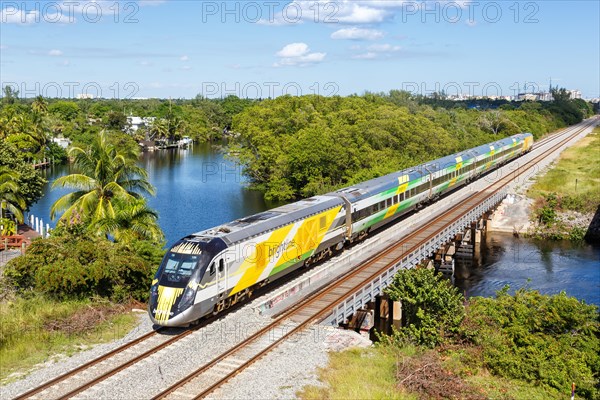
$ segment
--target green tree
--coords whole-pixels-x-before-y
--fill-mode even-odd
[[[564,391],[569,389],[572,382],[576,382],[578,396],[590,399],[598,399],[600,394],[598,379],[600,372],[600,321],[597,307],[568,296],[563,292],[554,296],[543,295],[534,290],[520,289],[512,296],[508,292],[507,286],[493,298],[476,297],[471,300],[461,330],[464,338],[479,346],[486,369],[497,375],[550,386]]]
[[[148,294],[148,288],[157,264],[151,262],[159,259],[154,251],[146,249],[143,255],[137,255],[136,250],[119,243],[114,243],[104,238],[66,232],[59,236],[52,236],[47,239],[34,241],[25,255],[11,261],[5,268],[5,278],[18,289],[29,293],[32,289],[39,293],[46,293],[60,298],[87,297],[99,296],[109,298],[114,301],[123,301],[133,298],[140,301],[146,301]],[[134,244],[139,248],[148,247],[144,242]]]
[[[0,167],[5,167],[16,174],[15,181],[18,188],[18,192],[25,202],[25,211],[43,195],[43,188],[46,181],[32,166],[32,165],[24,160],[22,152],[18,151],[14,145],[4,140],[0,140]]]
[[[65,101],[61,100],[55,103],[54,103],[49,106],[49,110],[51,113],[59,115],[63,120],[67,121],[71,121],[75,120],[81,111],[77,103],[70,101]]]
[[[157,118],[153,122],[149,130],[150,138],[153,139],[162,139],[167,137],[169,133],[169,125],[167,119]]]
[[[69,155],[74,158],[74,164],[79,173],[69,175],[59,178],[53,183],[53,187],[68,187],[76,190],[56,200],[51,209],[51,216],[53,220],[59,212],[64,211],[60,219],[64,223],[68,224],[80,222],[93,229],[100,220],[117,218],[117,207],[140,198],[142,194],[154,195],[154,187],[148,182],[146,171],[137,165],[138,154],[132,150],[124,149],[118,149],[108,141],[106,133],[102,131],[95,138],[89,148],[84,149],[77,147],[70,148]],[[100,229],[98,235],[106,232]]]
[[[115,199],[115,213],[114,217],[106,217],[94,222],[90,230],[102,235],[113,237],[117,242],[126,243],[131,243],[141,240],[146,240],[155,243],[161,243],[164,239],[164,234],[158,224],[158,213],[147,206],[145,199],[139,198],[132,201],[124,201],[121,199]]]
[[[117,111],[109,111],[106,116],[106,128],[119,131],[123,131],[127,126],[127,117],[124,113]]]
[[[447,334],[457,332],[465,314],[463,303],[464,299],[461,293],[446,279],[432,270],[423,268],[403,270],[397,273],[391,285],[383,291],[393,300],[402,302],[402,328],[397,332],[398,338],[412,341],[418,344],[433,347],[441,343]]]
[[[48,104],[46,100],[41,95],[36,97],[32,104],[32,109],[34,113],[41,114],[46,114],[48,111]]]
[[[18,99],[19,91],[15,89],[9,85],[7,85],[2,89],[3,95],[2,100],[3,104],[9,104],[7,105],[14,104]]]
[[[24,218],[23,216],[23,212],[26,208],[26,204],[25,200],[20,192],[18,182],[19,174],[15,171],[10,169],[6,166],[0,166],[0,206],[3,216],[5,215],[5,211],[9,211],[15,216],[19,223],[23,223]]]

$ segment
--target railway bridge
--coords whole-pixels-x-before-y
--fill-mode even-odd
[[[346,323],[366,308],[375,306],[375,320],[379,315],[383,309],[391,321],[399,319],[399,305],[379,306],[384,288],[391,283],[394,276],[400,269],[413,268],[436,254],[440,254],[447,245],[471,231],[473,241],[478,234],[478,229],[484,226],[483,222],[507,195],[527,186],[538,173],[546,168],[565,149],[589,133],[600,122],[598,118],[592,118],[537,142],[531,152],[473,182],[368,239],[363,243],[328,261],[311,272],[285,285],[258,306],[260,313],[275,313],[297,301],[302,295],[326,286],[358,269],[365,268],[352,282],[344,285],[348,292],[333,302],[329,312],[322,316],[321,321],[335,326]]]
[[[389,323],[399,319],[399,305],[383,301],[381,294],[401,268],[413,268],[442,249],[446,250],[448,243],[468,230],[471,237],[476,238],[481,219],[497,206],[509,192],[522,188],[538,173],[557,157],[560,152],[590,132],[599,119],[590,119],[537,142],[531,152],[452,193],[435,203],[415,213],[301,275],[249,305],[271,318],[262,318],[266,323],[256,326],[217,350],[212,346],[204,346],[206,329],[210,324],[227,326],[218,316],[202,321],[196,326],[174,335],[162,335],[164,328],[151,331],[69,371],[18,395],[15,399],[36,398],[99,398],[101,393],[107,393],[110,398],[115,398],[123,376],[135,376],[137,380],[153,365],[160,365],[182,346],[188,346],[186,352],[195,351],[194,357],[188,357],[194,364],[165,376],[155,382],[140,382],[146,395],[155,399],[176,398],[202,399],[216,394],[221,388],[244,370],[252,373],[252,379],[257,379],[257,373],[249,368],[267,354],[293,336],[315,324],[334,326],[357,320],[367,307],[375,308],[375,318],[386,317]],[[202,349],[190,350],[190,343],[200,344]],[[231,313],[223,318],[236,317]]]

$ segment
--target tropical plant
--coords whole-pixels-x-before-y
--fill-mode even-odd
[[[34,168],[30,163],[24,161],[22,152],[18,151],[13,144],[0,139],[0,168],[4,168],[5,171],[9,171],[11,176],[10,180],[15,182],[19,194],[25,202],[25,206],[21,208],[23,210],[35,203],[43,194],[43,188],[46,181]],[[14,185],[10,184],[14,188]]]
[[[78,173],[67,175],[56,180],[52,187],[66,187],[76,190],[56,200],[51,209],[51,218],[55,218],[58,213],[64,211],[60,220],[68,224],[80,221],[92,229],[99,226],[100,221],[117,220],[119,213],[118,209],[141,198],[142,194],[154,195],[155,189],[148,181],[146,171],[136,164],[138,154],[130,149],[118,149],[108,141],[105,131],[100,131],[88,148],[72,147],[68,154],[74,158],[74,165],[78,169]],[[105,234],[106,230],[96,230],[96,234]]]
[[[0,166],[0,206],[3,215],[5,210],[10,211],[16,218],[19,222],[23,223],[23,212],[26,207],[26,202],[19,190],[18,180],[19,178],[19,174],[5,166]]]
[[[383,291],[393,300],[402,302],[402,327],[396,333],[396,340],[405,340],[430,347],[434,347],[442,342],[447,334],[458,332],[459,327],[465,315],[463,304],[464,299],[459,290],[440,274],[436,274],[433,270],[423,268],[417,269],[402,270],[395,276],[391,285]]]
[[[47,113],[48,109],[48,104],[46,100],[41,95],[36,97],[32,104],[32,109],[34,113],[43,114]]]
[[[0,218],[0,234],[3,236],[8,236],[15,235],[17,232],[17,227],[16,223],[12,220],[8,218]]]
[[[47,239],[34,241],[25,255],[9,262],[4,272],[6,278],[16,289],[29,292],[46,293],[61,298],[88,298],[96,296],[107,297],[117,301],[133,298],[142,301],[146,300],[151,279],[157,265],[150,262],[143,256],[136,254],[136,250],[119,243],[114,243],[104,238],[70,233],[65,233],[59,237],[52,236]]]
[[[147,206],[145,199],[140,198],[129,201],[120,198],[115,200],[115,213],[114,217],[106,217],[96,221],[89,228],[98,234],[113,237],[116,241],[124,243],[130,243],[137,240],[147,240],[156,243],[158,243],[164,240],[164,234],[157,222],[158,214],[152,209]]]

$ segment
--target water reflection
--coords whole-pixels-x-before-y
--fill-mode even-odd
[[[528,287],[546,294],[554,294],[564,291],[569,295],[585,300],[586,302],[600,305],[600,247],[589,244],[576,244],[566,241],[545,241],[515,238],[511,235],[494,234],[488,236],[481,250],[480,264],[467,262],[468,266],[457,261],[455,284],[469,296],[494,296],[496,291],[501,289],[507,284],[511,286],[511,292],[522,287]]]

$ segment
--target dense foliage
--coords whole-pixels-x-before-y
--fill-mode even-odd
[[[245,173],[254,187],[264,191],[266,199],[287,200],[314,195],[365,180],[520,132],[531,132],[537,137],[588,115],[592,111],[584,101],[581,110],[571,101],[544,104],[527,102],[501,105],[488,103],[489,109],[467,108],[467,103],[441,101],[437,103],[402,92],[393,91],[388,94],[341,97],[304,96],[300,97],[283,96],[272,100],[265,100],[248,108],[233,117],[233,128],[236,134],[230,154],[243,165]],[[567,118],[556,110],[576,109],[576,118]]]
[[[392,283],[384,291],[392,300],[402,302],[402,326],[395,334],[394,340],[408,341],[429,347],[433,347],[441,343],[447,335],[457,332],[464,317],[463,296],[448,280],[443,278],[441,274],[437,274],[432,270],[423,268],[403,270],[396,275]]]
[[[19,98],[19,92],[5,86],[0,108],[0,138],[5,139],[23,150],[27,158],[37,159],[55,157],[60,150],[54,148],[49,140],[53,137],[67,137],[77,146],[87,145],[100,130],[106,130],[114,134],[121,132],[130,132],[128,146],[148,138],[146,133],[154,139],[163,138],[171,138],[176,139],[186,135],[197,141],[206,141],[220,138],[230,130],[233,116],[259,100],[241,99],[235,96],[228,96],[223,99],[207,99],[200,96],[190,100],[178,99],[135,99],[46,99],[39,97],[32,99]],[[137,132],[130,131],[130,126],[127,120],[128,116],[157,118],[155,124]]]
[[[45,180],[38,174],[30,163],[26,162],[23,156],[15,146],[3,140],[0,140],[0,169],[4,171],[5,175],[3,180],[4,188],[0,188],[0,198],[13,204],[19,208],[21,212],[25,210],[34,203],[41,197]],[[13,199],[16,197],[23,201]],[[9,180],[12,184],[6,184]],[[12,196],[6,194],[12,192]],[[12,190],[15,186],[17,190]]]
[[[463,335],[476,345],[482,347],[483,365],[495,374],[509,378],[514,378],[556,388],[567,392],[572,382],[576,383],[578,396],[593,399],[600,398],[600,321],[597,307],[580,301],[563,293],[552,296],[543,295],[536,291],[520,289],[512,296],[505,289],[497,293],[497,298],[476,298],[471,300],[462,329]]]
[[[93,236],[86,236],[73,232],[65,232],[59,237],[54,236],[47,239],[34,241],[24,256],[11,260],[5,268],[4,275],[15,287],[22,291],[32,290],[62,298],[88,298],[92,296],[106,297],[116,301],[122,301],[131,298],[142,301],[146,301],[149,286],[157,263],[163,253],[161,249],[148,243],[136,242],[129,246],[114,243],[106,239]]]
[[[534,290],[520,289],[513,295],[509,294],[508,286],[498,292],[496,298],[473,297],[463,307],[463,299],[459,292],[446,280],[427,269],[402,270],[385,291],[392,299],[402,301],[402,327],[391,336],[382,335],[380,345],[385,348],[404,349],[409,342],[425,348],[436,347],[448,359],[455,359],[459,364],[454,369],[464,377],[469,377],[478,371],[485,371],[504,379],[522,381],[526,385],[539,386],[543,391],[568,393],[572,383],[576,384],[577,396],[589,399],[600,399],[600,314],[597,306],[587,304],[563,293],[555,295],[543,295]]]

